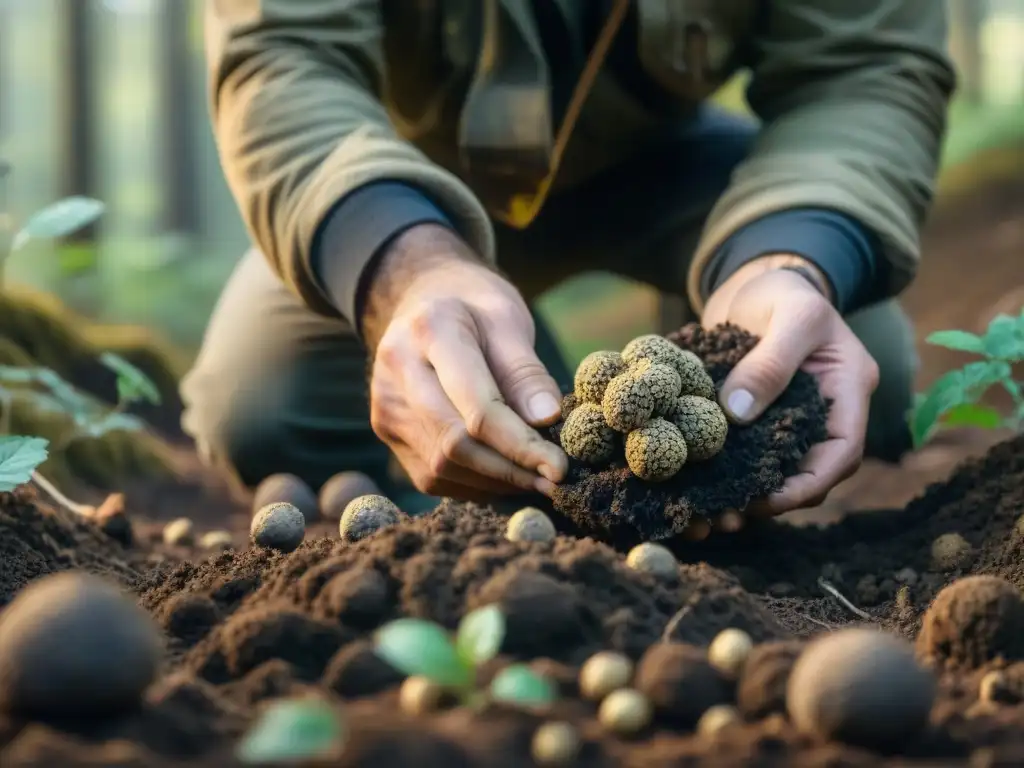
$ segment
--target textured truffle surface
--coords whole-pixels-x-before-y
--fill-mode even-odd
[[[682,384],[681,378],[675,367],[661,363],[653,363],[647,360],[642,360],[630,369],[631,374],[643,380],[648,384],[651,393],[654,415],[664,416],[674,409],[677,400],[681,392]]]
[[[629,433],[626,440],[626,457],[628,465],[633,474],[642,479],[655,482],[666,480],[676,474],[687,461],[687,447],[682,435],[674,425],[662,418],[655,418],[644,426]]]
[[[628,370],[615,378],[609,383],[602,401],[602,409],[606,423],[617,431],[627,433],[644,425],[653,415],[654,401],[649,382]]]
[[[661,335],[653,334],[647,334],[635,338],[625,345],[622,351],[622,358],[627,366],[631,366],[643,360],[647,360],[653,363],[661,363],[675,367],[682,351],[679,347]]]
[[[714,382],[699,356],[688,350],[680,350],[680,354],[676,361],[676,368],[681,378],[681,395],[693,395],[712,400],[717,400],[717,393]]]
[[[356,498],[347,505],[341,517],[339,524],[339,533],[342,539],[348,541],[357,541],[374,533],[380,529],[398,522],[401,517],[401,511],[387,496],[370,494]]]
[[[626,365],[620,353],[613,351],[596,351],[586,356],[578,365],[574,379],[574,393],[579,401],[592,403],[600,405],[607,387],[611,380],[625,371]]]
[[[700,461],[709,459],[718,454],[724,447],[728,433],[728,421],[720,406],[715,401],[694,395],[685,395],[675,399],[673,406],[667,417],[680,431],[687,445],[689,461]]]
[[[592,403],[582,403],[573,410],[566,419],[560,434],[560,443],[568,455],[580,461],[590,464],[599,464],[611,460],[618,442],[618,435],[606,422],[602,408]]]

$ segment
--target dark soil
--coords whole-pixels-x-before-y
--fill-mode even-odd
[[[670,480],[660,483],[645,482],[632,474],[621,457],[602,470],[571,460],[568,481],[561,486],[554,499],[555,509],[567,516],[582,533],[623,545],[671,538],[683,533],[695,515],[712,520],[728,510],[742,510],[754,499],[762,498],[780,489],[786,477],[796,474],[799,462],[811,446],[826,439],[827,407],[812,376],[799,371],[786,391],[755,424],[745,427],[731,426],[723,451],[708,461],[687,464]],[[731,325],[709,332],[694,323],[669,336],[671,340],[702,358],[717,386],[721,385],[732,368],[757,342],[755,337]],[[575,406],[571,394],[564,407],[566,414]],[[557,439],[559,425],[552,430],[552,439]]]

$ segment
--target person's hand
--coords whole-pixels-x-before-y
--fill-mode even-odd
[[[534,428],[552,424],[560,417],[560,389],[534,353],[535,326],[526,305],[514,287],[472,255],[456,235],[437,225],[420,225],[398,238],[374,273],[364,312],[364,335],[374,355],[370,384],[371,424],[376,434],[394,452],[417,489],[428,494],[483,501],[496,495],[538,491],[550,496],[567,470],[567,458],[558,446],[544,439]]]
[[[799,473],[787,479],[783,488],[768,498],[753,502],[746,510],[724,517],[722,528],[735,531],[742,523],[742,516],[774,516],[793,509],[810,507],[821,503],[833,487],[856,471],[862,460],[870,397],[878,384],[878,366],[830,302],[828,282],[814,266],[799,257],[785,255],[760,258],[741,268],[709,297],[701,322],[707,329],[727,321],[760,337],[760,342],[732,371],[720,390],[720,402],[731,420],[742,425],[756,419],[785,389],[799,368],[815,376],[823,396],[833,402],[827,424],[828,440],[812,447],[802,462]],[[818,278],[820,290],[799,273],[778,267],[790,265],[802,265]]]

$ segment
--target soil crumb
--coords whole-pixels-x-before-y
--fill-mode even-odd
[[[571,459],[568,481],[559,487],[553,505],[582,532],[621,547],[644,541],[671,539],[682,533],[696,515],[712,520],[729,509],[743,509],[752,500],[780,490],[786,477],[796,473],[798,464],[811,446],[826,439],[827,402],[822,398],[812,375],[799,371],[785,392],[754,425],[742,427],[731,425],[723,451],[706,461],[688,463],[669,481],[653,483],[640,480],[629,471],[623,458],[614,459],[607,468],[596,468]],[[718,388],[731,370],[753,347],[757,338],[735,326],[725,325],[708,332],[693,322],[666,338],[699,356],[703,361]],[[576,405],[571,394],[562,410],[567,413]],[[552,429],[551,438],[557,442],[560,424]]]

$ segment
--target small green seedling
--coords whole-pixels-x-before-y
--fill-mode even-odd
[[[464,705],[477,707],[489,700],[529,708],[543,708],[553,703],[558,697],[554,685],[546,678],[522,664],[511,665],[497,674],[486,693],[476,691],[477,669],[497,655],[505,636],[505,619],[498,606],[490,605],[467,614],[460,623],[454,641],[442,626],[432,622],[413,618],[397,619],[380,628],[375,637],[376,653],[395,668],[408,675],[419,675],[452,692]]]
[[[1024,383],[1014,379],[1012,365],[1024,361],[1024,310],[1017,316],[1001,314],[991,320],[983,336],[959,330],[940,331],[927,336],[926,343],[952,350],[976,354],[984,358],[946,373],[933,383],[927,392],[917,396],[908,420],[915,446],[920,447],[940,427],[971,426],[989,429],[1008,428],[1019,431],[1024,424]],[[1000,385],[1011,397],[1014,405],[1011,413],[1006,416],[995,408],[979,403],[990,387]]]
[[[257,764],[280,763],[337,757],[343,748],[346,734],[342,719],[329,702],[313,698],[296,698],[275,702],[266,709],[236,746],[235,757],[244,764]]]
[[[0,435],[0,492],[9,492],[31,480],[36,468],[48,459],[48,441],[38,437]]]
[[[33,214],[19,227],[6,209],[6,179],[11,170],[9,164],[0,162],[0,283],[8,258],[15,252],[20,250],[32,241],[65,237],[95,222],[105,212],[105,205],[100,201],[82,196],[72,196],[56,202]]]

